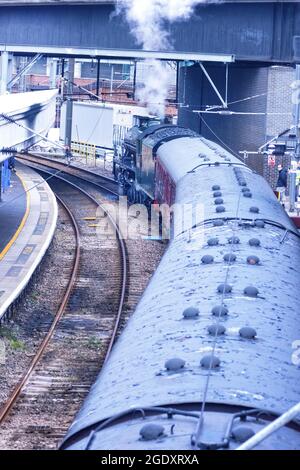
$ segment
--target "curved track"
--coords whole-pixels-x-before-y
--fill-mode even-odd
[[[95,186],[99,189],[109,193],[113,195],[118,196],[119,195],[117,182],[113,179],[103,175],[98,175],[90,171],[83,168],[79,168],[74,166],[65,164],[59,161],[56,161],[50,158],[45,157],[41,156],[37,156],[30,154],[19,154],[18,159],[25,163],[33,163],[41,165],[45,167],[57,170],[62,175],[71,175],[82,181],[87,182]]]
[[[54,333],[56,328],[64,313],[76,281],[80,260],[80,237],[78,225],[72,213],[64,202],[58,197],[57,197],[60,203],[64,208],[68,214],[73,226],[76,242],[76,247],[73,266],[67,289],[63,298],[59,309],[47,334],[39,348],[30,366],[19,383],[14,390],[6,404],[0,412],[0,424],[2,424],[19,397],[25,385],[29,379],[36,366],[42,357]]]
[[[56,315],[30,366],[0,412],[0,423],[4,425],[4,433],[12,436],[16,428],[23,428],[23,434],[31,434],[36,432],[40,435],[34,448],[56,448],[59,441],[64,435],[77,410],[81,404],[102,365],[108,357],[119,330],[127,284],[127,264],[126,249],[117,225],[97,200],[81,187],[59,175],[52,177],[50,183],[60,202],[66,211],[73,227],[76,243],[73,267],[66,292]],[[117,236],[115,240],[104,240],[99,238],[95,229],[87,221],[96,217],[99,208],[105,213]],[[36,407],[43,409],[43,427],[37,415]]]

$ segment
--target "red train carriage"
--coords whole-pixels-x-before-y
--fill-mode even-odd
[[[155,188],[155,201],[159,204],[167,203],[171,207],[175,202],[176,191],[176,187],[175,183],[167,171],[162,163],[158,157],[156,160],[156,165]]]

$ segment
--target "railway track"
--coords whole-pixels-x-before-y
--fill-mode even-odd
[[[81,405],[102,365],[108,357],[119,330],[125,298],[127,279],[127,264],[125,244],[114,221],[108,216],[109,223],[112,224],[117,235],[116,239],[102,239],[97,236],[96,229],[89,221],[97,218],[97,211],[102,204],[83,188],[64,178],[61,174],[51,178],[50,184],[68,215],[69,221],[73,228],[76,245],[73,266],[68,285],[60,307],[49,329],[30,366],[0,412],[0,420],[7,448],[12,448],[14,442],[18,441],[18,448],[55,449],[65,434],[76,413]]]
[[[60,175],[65,176],[67,175],[76,177],[76,179],[86,183],[87,182],[99,189],[109,193],[115,196],[119,196],[118,186],[117,182],[113,179],[103,175],[98,175],[88,170],[70,165],[42,156],[38,156],[30,154],[18,154],[18,159],[25,163],[42,165],[45,167],[58,171]]]

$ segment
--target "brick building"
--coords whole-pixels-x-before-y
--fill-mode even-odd
[[[230,67],[228,93],[229,109],[237,113],[247,113],[245,114],[226,115],[214,114],[195,114],[193,110],[204,110],[207,105],[218,105],[218,99],[207,79],[201,73],[199,66],[183,67],[181,71],[181,84],[179,92],[180,100],[182,104],[179,110],[179,123],[194,130],[226,147],[243,160],[242,151],[255,152],[267,141],[292,125],[293,117],[292,90],[291,86],[295,79],[295,70],[290,67],[259,67],[236,64]],[[278,175],[277,165],[281,163],[289,167],[290,158],[287,154],[284,158],[276,156],[275,167],[269,166],[268,156],[256,153],[250,153],[246,163],[270,182],[271,186],[275,187]],[[208,66],[207,70],[223,96],[225,96],[225,81],[224,74],[218,66]],[[243,87],[239,86],[242,81]],[[195,82],[199,84],[195,87]]]
[[[267,115],[266,122],[266,141],[281,133],[292,126],[293,122],[293,111],[292,96],[293,90],[292,85],[295,80],[295,70],[291,67],[275,66],[268,69],[268,75]],[[264,165],[263,174],[274,190],[275,189],[278,177],[278,164],[282,164],[285,167],[289,167],[291,163],[291,154],[287,151],[284,156],[275,156],[275,165],[273,166],[268,164],[268,157],[264,157]],[[288,134],[279,140],[284,143],[288,144]]]
[[[290,127],[293,121],[292,95],[293,91],[291,86],[295,79],[295,70],[291,67],[274,66],[268,69],[268,84],[267,107],[267,113],[278,113],[278,115],[268,114],[266,121],[266,138],[269,139],[275,135],[279,134],[282,130]]]

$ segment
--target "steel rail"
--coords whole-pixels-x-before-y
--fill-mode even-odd
[[[73,165],[70,163],[64,163],[60,161],[57,161],[52,158],[42,154],[42,152],[35,152],[33,153],[29,151],[25,152],[23,152],[17,155],[33,158],[39,158],[42,160],[60,164],[68,167],[80,170],[83,172],[92,176],[96,176],[101,178],[109,182],[117,184],[114,178],[110,178],[109,176],[97,174],[90,170]]]
[[[72,168],[73,169],[82,171],[82,172],[90,175],[99,177],[108,182],[115,183],[116,185],[116,181],[112,178],[109,177],[105,175],[99,175],[90,170],[73,165],[68,163],[64,163],[60,161],[54,160],[53,158],[46,156],[41,153],[38,152],[34,153],[28,151],[23,153],[23,152],[18,154],[18,158],[21,158],[26,157],[24,158],[40,159],[41,161],[45,161],[60,165],[66,167]]]
[[[41,344],[37,352],[28,369],[13,391],[10,397],[0,412],[0,424],[2,424],[19,397],[22,391],[43,355],[47,346],[52,338],[56,328],[64,313],[74,286],[76,282],[79,267],[81,251],[80,244],[80,235],[78,226],[74,216],[66,204],[57,196],[56,196],[58,200],[67,212],[71,220],[74,229],[76,242],[76,247],[72,271],[68,285],[60,306],[48,332]]]
[[[80,235],[78,226],[74,216],[62,199],[56,195],[57,198],[69,214],[76,233],[76,251],[71,278],[63,300],[49,331],[43,341],[28,370],[14,390],[4,407],[0,412],[0,424],[2,424],[20,395],[36,366],[39,362],[44,352],[52,337],[57,325],[62,317],[69,300],[73,288],[75,284],[79,267],[80,257]],[[75,188],[86,196],[106,213],[117,234],[118,243],[121,256],[122,274],[122,279],[121,290],[118,309],[115,324],[107,350],[103,364],[108,360],[117,335],[120,324],[125,299],[127,284],[127,256],[126,247],[119,227],[112,217],[94,197],[80,187],[60,176],[56,175],[52,178],[60,180]],[[45,169],[40,171],[50,174]],[[87,184],[91,182],[86,180]],[[79,177],[77,179],[83,179]]]
[[[2,424],[16,402],[35,368],[44,354],[45,350],[53,336],[56,328],[63,315],[69,300],[73,288],[75,284],[79,267],[80,257],[80,237],[78,225],[72,213],[68,207],[60,197],[56,195],[59,201],[66,210],[71,218],[76,236],[76,249],[71,277],[61,305],[49,330],[38,350],[26,373],[16,387],[0,413],[0,424]],[[127,283],[127,256],[126,247],[119,227],[112,217],[95,198],[86,191],[75,184],[58,175],[53,175],[53,178],[60,180],[75,188],[86,196],[106,213],[109,220],[116,232],[121,257],[122,281],[118,310],[114,327],[103,364],[105,363],[110,355],[111,351],[116,339],[120,324],[125,299]],[[50,174],[50,172],[41,169],[42,172]],[[73,175],[75,178],[82,179],[84,178]],[[91,181],[85,180],[86,183],[93,184]],[[42,166],[46,166],[40,162],[38,163]]]
[[[82,188],[62,177],[63,176],[53,175],[53,179],[57,179],[62,181],[75,188],[85,195],[99,207],[100,207],[107,216],[114,229],[117,236],[119,248],[120,253],[122,262],[121,261],[122,269],[122,280],[120,297],[118,310],[115,325],[112,334],[105,357],[103,365],[106,363],[110,355],[113,346],[115,342],[118,331],[120,324],[126,293],[127,283],[127,252],[126,247],[120,228],[116,222],[110,214],[105,207],[90,194]],[[39,170],[47,174],[52,174],[49,171],[43,169]],[[70,175],[81,180],[83,179],[74,175]],[[90,183],[87,179],[85,183]],[[42,166],[44,164],[38,163]]]
[[[60,170],[65,173],[78,178],[110,193],[115,196],[119,196],[118,186],[115,180],[104,175],[99,175],[89,170],[72,165],[68,165],[58,161],[55,161],[50,158],[41,156],[37,156],[30,154],[18,154],[17,158],[24,161],[35,163],[42,165],[46,167],[55,169]],[[89,180],[78,174],[74,174],[73,172],[81,173],[93,178],[99,178],[99,182]],[[108,188],[105,184],[116,186],[115,188]],[[101,179],[105,183],[101,185]],[[72,172],[67,170],[71,168]]]

